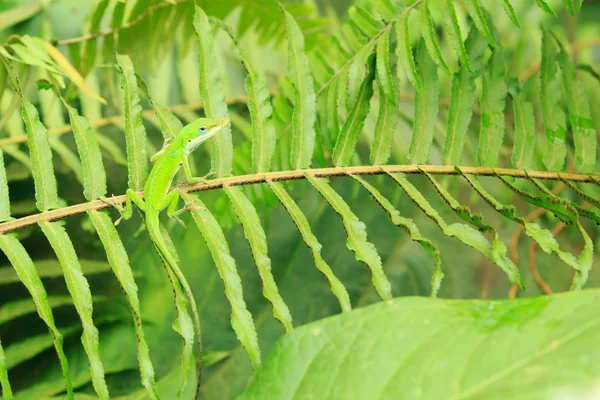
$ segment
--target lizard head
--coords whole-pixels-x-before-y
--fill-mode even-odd
[[[218,132],[229,124],[229,120],[225,119],[214,119],[200,118],[185,126],[181,132],[180,136],[182,137],[186,151],[188,154],[195,150],[199,145],[218,133]]]

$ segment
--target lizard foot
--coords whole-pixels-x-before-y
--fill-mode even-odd
[[[99,199],[100,200],[116,209],[119,212],[120,216],[114,223],[114,226],[120,225],[119,224],[123,218],[123,216],[124,208],[114,200],[115,196],[113,195],[110,199],[104,196],[100,196]]]

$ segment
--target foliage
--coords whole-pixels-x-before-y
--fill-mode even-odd
[[[593,256],[597,233],[600,177],[596,176],[597,135],[600,130],[600,80],[597,72],[598,4],[580,1],[378,0],[341,3],[318,1],[99,0],[90,4],[68,0],[25,2],[14,0],[0,6],[0,245],[7,266],[0,268],[0,384],[3,399],[98,397],[103,398],[193,398],[195,367],[203,367],[200,398],[252,398],[309,396],[366,398],[404,393],[431,398],[476,398],[489,389],[490,398],[540,398],[566,387],[584,397],[598,378],[594,305],[600,276]],[[181,270],[164,269],[145,233],[133,221],[114,228],[104,195],[143,189],[152,155],[186,123],[200,116],[230,119],[233,124],[192,155],[195,175],[209,168],[215,179],[180,187],[189,210],[186,229],[165,221],[162,234]],[[63,24],[70,6],[81,16],[76,24]],[[199,311],[203,332],[191,319]],[[202,363],[194,366],[194,350],[202,356]],[[533,361],[544,373],[531,371]]]

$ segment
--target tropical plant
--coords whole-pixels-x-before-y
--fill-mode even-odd
[[[598,2],[577,0],[496,1],[464,0],[275,1],[103,0],[88,3],[71,0],[11,1],[0,3],[0,244],[7,266],[0,268],[0,383],[2,399],[83,398],[193,398],[198,389],[201,398],[317,398],[534,399],[597,396],[600,372],[598,267],[593,270],[600,177],[596,172],[600,106]],[[190,209],[183,227],[165,219],[163,234],[185,277],[162,265],[138,219],[115,226],[108,195],[142,190],[149,170],[149,157],[187,122],[201,116],[230,119],[231,125],[193,155],[195,174],[213,173],[208,181],[179,186]],[[188,283],[201,317],[189,312]],[[112,197],[123,204],[124,194]]]

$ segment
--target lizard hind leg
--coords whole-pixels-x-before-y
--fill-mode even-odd
[[[180,197],[180,193],[179,189],[175,188],[175,189],[171,190],[164,199],[161,205],[161,209],[167,208],[167,214],[169,218],[173,218],[185,228],[186,226],[184,222],[177,216],[187,210],[187,205],[177,210],[177,205]]]
[[[114,196],[110,199],[102,196],[100,200],[108,204],[117,209],[120,214],[120,216],[114,223],[115,226],[119,224],[122,219],[126,220],[132,217],[133,211],[132,203],[136,205],[142,212],[145,212],[146,206],[144,201],[136,192],[131,189],[127,189],[126,196],[125,207],[115,201]]]

